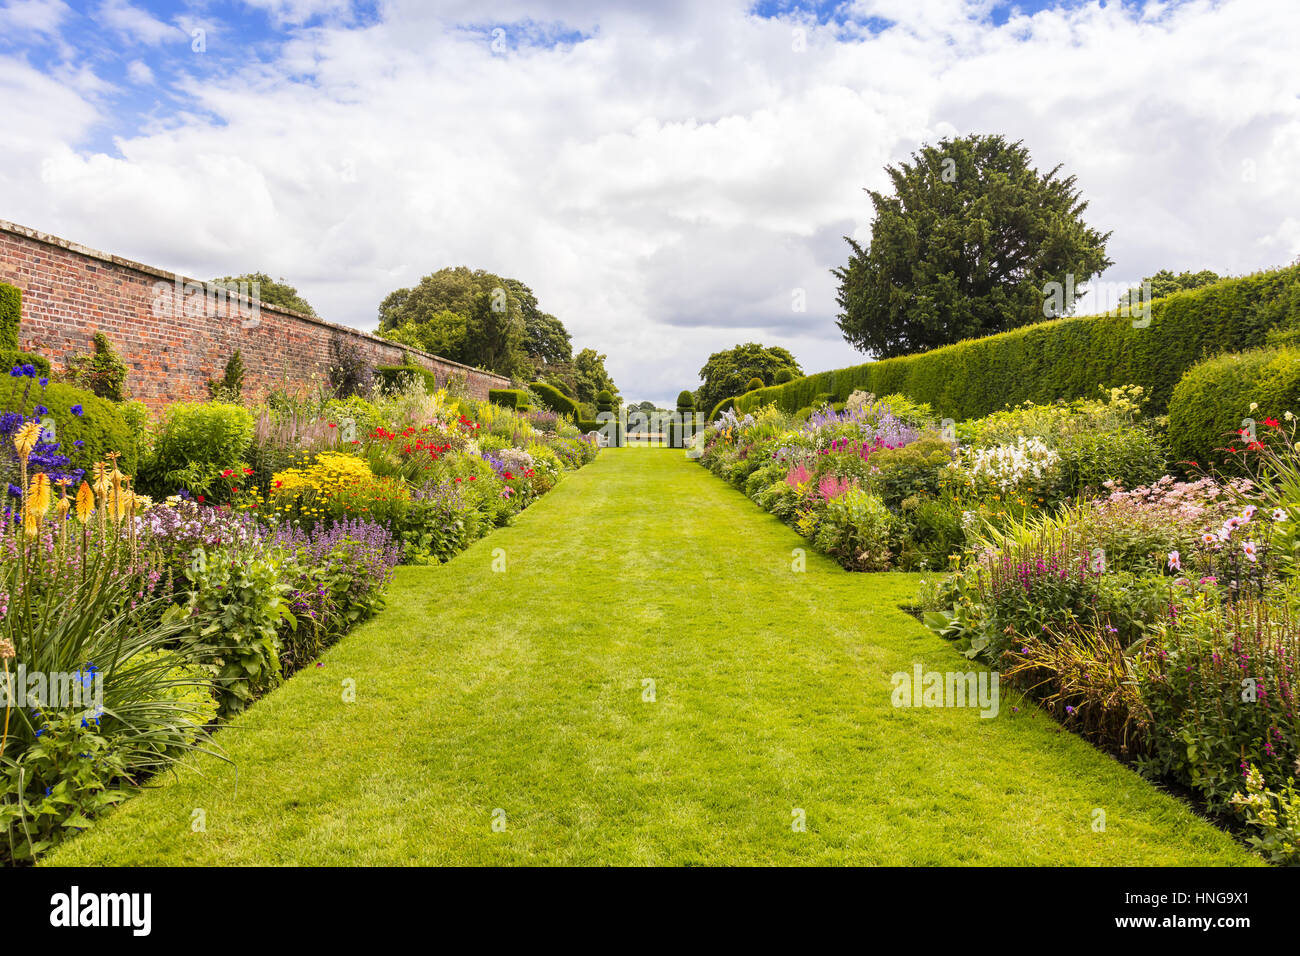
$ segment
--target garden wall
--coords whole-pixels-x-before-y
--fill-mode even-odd
[[[314,375],[322,379],[346,347],[355,345],[366,362],[373,365],[402,365],[406,356],[435,374],[440,384],[452,376],[464,378],[472,396],[485,400],[489,389],[510,387],[509,379],[413,349],[400,347],[375,336],[286,309],[253,302],[245,297],[205,295],[204,283],[0,220],[0,281],[23,290],[20,349],[48,357],[57,373],[71,355],[90,352],[93,333],[104,332],[132,370],[127,380],[130,395],[155,409],[173,401],[207,399],[206,380],[219,377],[232,352],[240,348],[246,368],[245,393],[256,400],[277,385],[307,385]]]

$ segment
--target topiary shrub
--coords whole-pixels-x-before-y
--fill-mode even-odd
[[[143,491],[156,497],[170,495],[183,489],[212,501],[223,501],[228,495],[230,482],[221,476],[223,469],[241,473],[252,444],[255,417],[249,410],[237,405],[217,403],[177,403],[168,407],[157,429],[151,453],[140,469],[140,485]]]
[[[18,288],[8,284],[0,283],[0,356],[16,353],[19,348],[19,329],[21,317],[21,308],[22,294]]]
[[[519,410],[523,410],[528,408],[527,393],[521,389],[490,389],[487,394],[490,402],[499,406]]]
[[[1250,438],[1239,434],[1254,422],[1257,435],[1266,435],[1265,419],[1281,420],[1287,411],[1300,415],[1300,348],[1285,347],[1216,356],[1191,367],[1175,386],[1169,405],[1168,442],[1174,459],[1191,467],[1214,468],[1230,475],[1243,472],[1242,449]]]
[[[687,390],[683,390],[678,396],[676,405],[679,411],[694,409],[695,402],[693,393]]]
[[[764,383],[760,377],[754,377],[749,380],[747,387],[747,391],[754,391],[764,387]]]
[[[86,355],[77,355],[69,358],[66,363],[67,378],[72,384],[90,391],[100,397],[119,403],[125,399],[125,383],[129,370],[105,334],[97,331],[93,336],[93,353]]]
[[[597,412],[609,412],[611,413],[615,411],[613,394],[607,389],[602,389],[596,397]]]
[[[710,424],[717,421],[725,411],[735,408],[736,401],[735,396],[723,399],[716,404],[709,415],[708,421]]]
[[[551,385],[541,382],[533,382],[529,387],[546,407],[560,415],[567,415],[576,420],[580,417],[578,405],[558,389]]]
[[[787,383],[793,380],[795,376],[792,370],[788,368],[782,368],[775,374],[774,384],[778,385]]]

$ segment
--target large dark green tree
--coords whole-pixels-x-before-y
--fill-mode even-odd
[[[441,269],[423,278],[416,287],[396,290],[385,298],[379,308],[379,333],[392,340],[429,351],[462,363],[513,376],[526,376],[530,370],[525,345],[525,305],[537,306],[531,292],[521,283],[481,270],[461,266]]]
[[[573,367],[575,384],[574,397],[580,402],[591,405],[595,405],[597,395],[603,390],[608,390],[617,401],[619,394],[617,387],[605,366],[606,355],[589,348],[584,348],[574,356]]]
[[[423,278],[417,287],[395,290],[379,306],[380,333],[386,337],[469,365],[482,367],[521,379],[568,380],[571,388],[573,354],[569,333],[558,318],[542,311],[532,290],[521,281],[462,266],[442,269]]]
[[[839,326],[849,344],[878,358],[920,352],[964,339],[1000,332],[1042,320],[1050,282],[1066,287],[1071,275],[1078,295],[1086,283],[1112,263],[1104,253],[1109,234],[1092,229],[1081,218],[1088,204],[1081,200],[1074,176],[1060,176],[1060,165],[1042,174],[1031,165],[1029,150],[998,135],[974,135],[925,146],[907,162],[885,168],[894,188],[891,195],[867,189],[876,210],[868,248],[846,237],[853,251],[847,265],[832,271],[839,280]]]
[[[721,399],[739,395],[746,391],[752,378],[761,379],[764,385],[772,385],[781,371],[787,369],[796,377],[803,374],[797,361],[789,351],[781,347],[768,347],[755,343],[748,343],[712,354],[699,373],[702,383],[695,393],[695,407],[708,413]]]

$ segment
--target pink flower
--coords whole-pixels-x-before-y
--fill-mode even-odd
[[[1172,570],[1181,570],[1180,555],[1176,549],[1168,553],[1168,567]]]
[[[1246,541],[1243,545],[1243,551],[1246,557],[1252,562],[1257,561],[1257,552],[1256,545],[1251,541]]]

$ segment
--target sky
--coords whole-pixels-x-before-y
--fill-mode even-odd
[[[1290,263],[1300,254],[1300,66],[1300,4],[1291,0],[1005,3],[988,0],[709,0],[553,0],[201,0],[162,4],[143,0],[0,0],[0,218],[197,278],[260,271],[288,280],[330,321],[373,330],[382,297],[444,266],[467,265],[523,280],[572,333],[575,347],[601,351],[625,399],[670,404],[714,351],[751,341],[790,348],[807,372],[864,362],[837,330],[834,269],[848,261],[847,235],[868,242],[873,208],[864,188],[887,188],[886,166],[945,136],[995,132],[1024,143],[1040,170],[1063,164],[1090,203],[1084,219],[1112,236],[1096,300],[1161,268],[1239,274]]]

